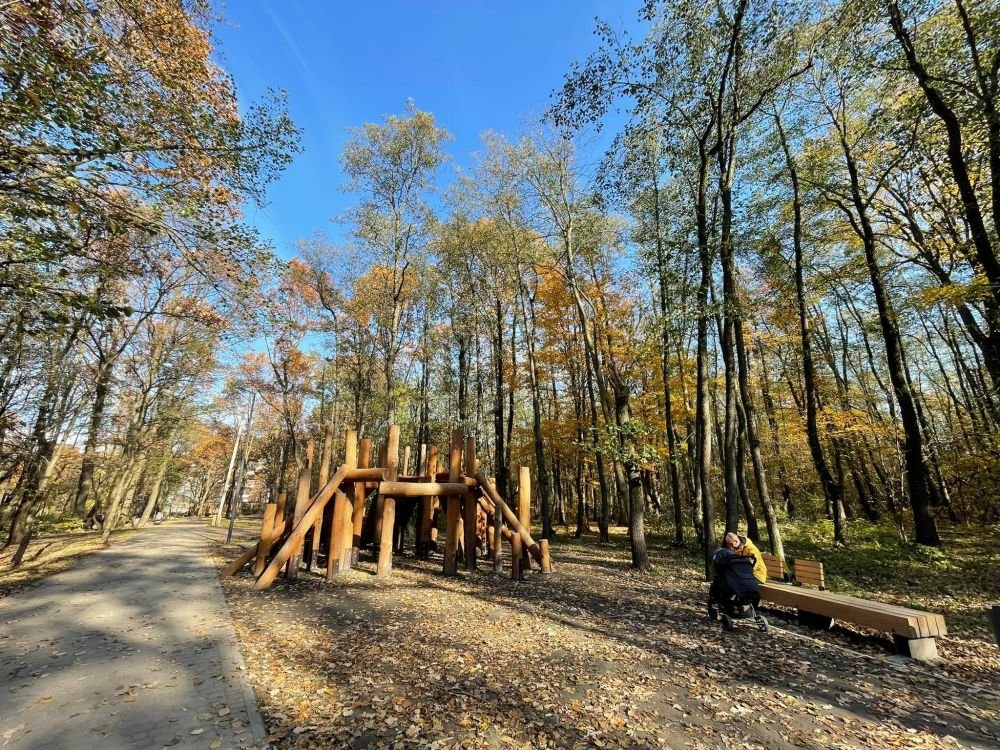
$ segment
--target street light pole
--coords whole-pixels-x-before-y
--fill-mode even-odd
[[[242,498],[249,452],[252,439],[252,422],[255,404],[256,392],[251,394],[250,408],[246,428],[246,437],[238,480],[234,488],[230,509],[230,516],[226,544],[231,544],[239,504]]]

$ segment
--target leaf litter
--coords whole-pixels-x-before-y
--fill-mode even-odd
[[[554,549],[555,573],[518,583],[484,571],[447,578],[440,575],[440,562],[398,557],[391,579],[376,579],[369,560],[331,582],[303,572],[294,583],[281,579],[267,592],[253,592],[249,573],[222,580],[251,681],[274,748],[776,748],[990,748],[1000,746],[1000,696],[989,684],[1000,672],[1000,661],[992,644],[952,636],[938,644],[943,657],[940,665],[919,664],[893,656],[862,632],[810,632],[771,612],[772,632],[766,635],[747,625],[727,634],[703,615],[707,585],[687,560],[659,556],[656,576],[629,572],[625,551],[592,545],[572,545],[563,557]],[[952,653],[977,662],[977,669],[955,675]]]

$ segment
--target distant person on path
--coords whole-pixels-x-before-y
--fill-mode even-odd
[[[725,547],[740,556],[749,557],[753,560],[753,574],[756,579],[762,583],[766,582],[767,578],[767,569],[760,551],[753,542],[746,537],[733,532],[728,532],[724,538]]]

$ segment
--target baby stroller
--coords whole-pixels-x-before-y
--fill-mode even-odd
[[[716,621],[721,617],[723,630],[731,631],[735,629],[734,621],[738,619],[753,619],[762,632],[768,632],[769,626],[767,620],[757,612],[760,600],[759,589],[760,583],[753,574],[754,561],[751,557],[738,555],[728,549],[720,549],[713,556],[715,576],[709,591],[708,612],[710,620]]]

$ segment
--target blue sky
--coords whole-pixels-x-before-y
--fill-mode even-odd
[[[333,221],[353,200],[340,189],[344,181],[337,161],[350,128],[402,111],[408,97],[420,108],[433,114],[456,138],[448,147],[455,164],[462,165],[479,146],[479,135],[490,128],[514,136],[524,123],[542,113],[574,60],[582,60],[596,47],[595,15],[620,28],[636,29],[639,0],[354,0],[227,0],[224,24],[216,30],[221,62],[236,80],[241,102],[255,99],[270,87],[288,91],[291,116],[303,130],[303,151],[269,193],[269,204],[263,211],[250,206],[247,217],[285,258],[292,257],[294,240],[322,230],[336,240],[345,230]]]

